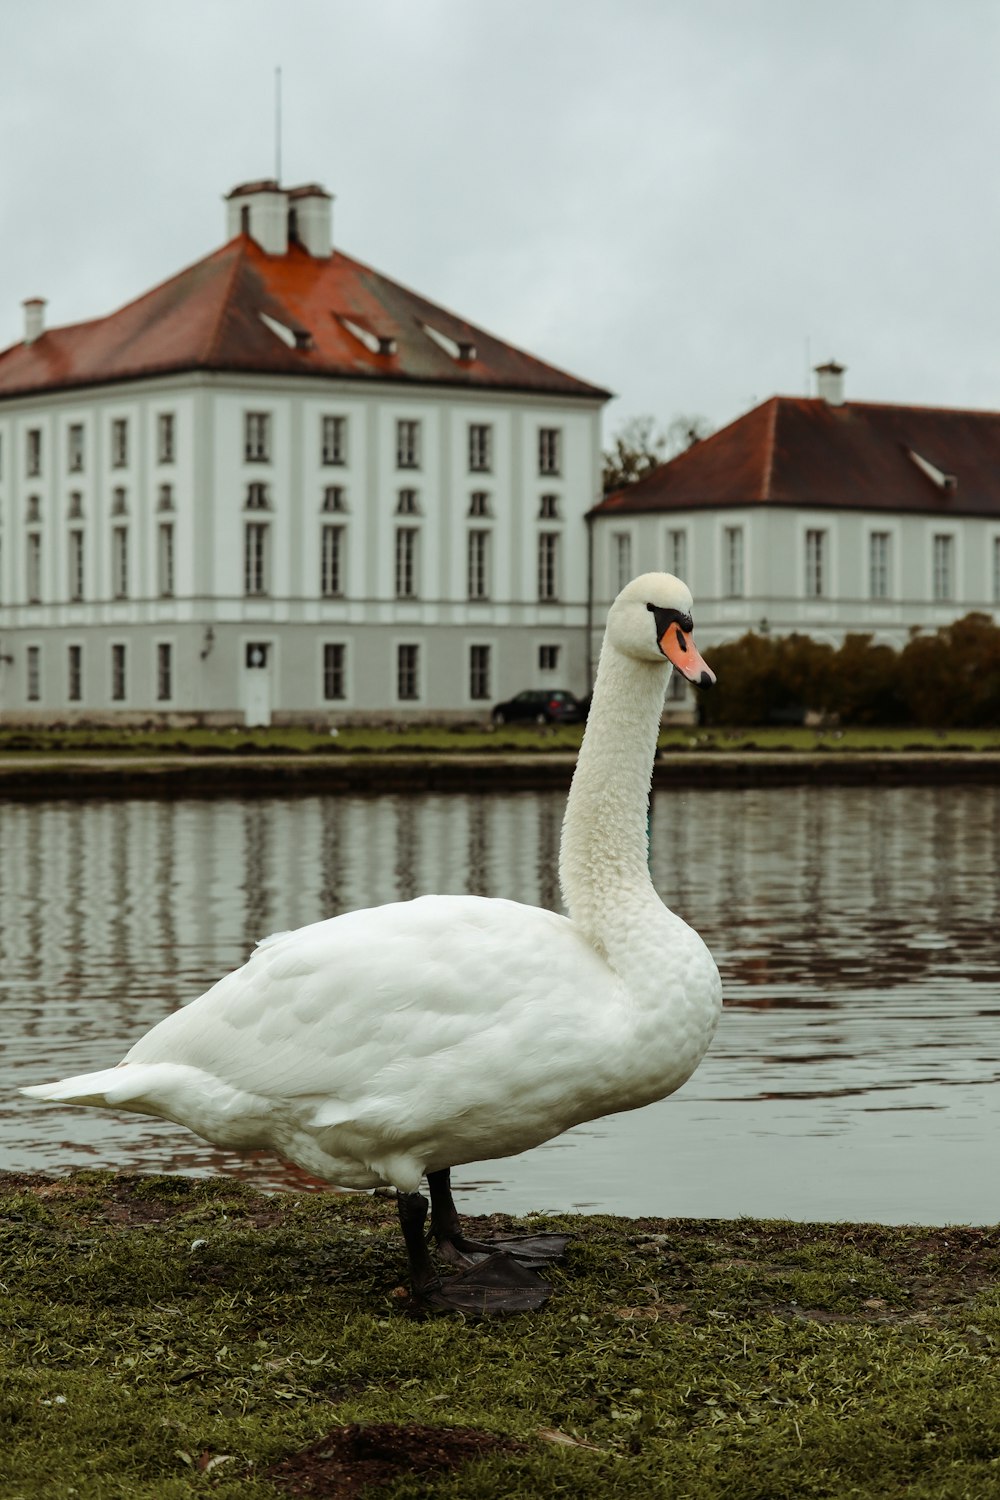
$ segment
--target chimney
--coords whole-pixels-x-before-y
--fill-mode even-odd
[[[329,258],[332,251],[332,209],[333,197],[321,185],[313,183],[288,190],[289,241],[296,241],[315,258]]]
[[[844,403],[844,387],[843,378],[846,368],[831,359],[828,363],[814,367],[817,378],[817,396],[831,405],[840,405]]]
[[[44,332],[44,323],[46,299],[37,297],[33,297],[23,300],[24,318],[24,345],[32,345]]]
[[[267,254],[285,255],[288,245],[288,213],[287,194],[274,179],[265,179],[236,186],[227,196],[227,235],[230,240],[240,233],[248,233]]]

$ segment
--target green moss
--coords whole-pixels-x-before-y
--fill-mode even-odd
[[[412,1316],[401,1286],[406,1271],[392,1202],[337,1193],[269,1198],[234,1182],[82,1174],[61,1182],[0,1180],[0,1239],[5,1297],[0,1302],[0,1423],[5,1434],[3,1497],[53,1497],[276,1496],[265,1468],[343,1424],[383,1422],[470,1427],[522,1440],[523,1451],[494,1453],[439,1478],[401,1473],[381,1493],[393,1496],[641,1496],[740,1497],[907,1495],[949,1500],[1000,1494],[1000,1451],[993,1372],[1000,1340],[1000,1234],[985,1230],[564,1218],[576,1235],[565,1264],[550,1272],[555,1294],[542,1314],[491,1323]]]

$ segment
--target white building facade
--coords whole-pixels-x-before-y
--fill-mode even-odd
[[[695,622],[700,649],[735,640],[750,631],[783,635],[796,632],[836,646],[849,634],[870,633],[877,642],[901,648],[913,630],[934,630],[976,610],[1000,623],[1000,414],[844,403],[836,384],[817,399],[775,398],[603,503],[591,514],[595,623],[624,580],[647,568],[665,568],[689,582],[696,601]]]
[[[600,466],[600,413],[607,394],[524,355],[330,249],[329,198],[318,188],[286,191],[266,182],[235,190],[227,202],[234,236],[222,250],[104,321],[46,332],[37,300],[26,306],[25,342],[0,355],[0,711],[17,719],[189,719],[241,723],[480,715],[497,699],[525,687],[586,688],[587,512],[595,502]]]

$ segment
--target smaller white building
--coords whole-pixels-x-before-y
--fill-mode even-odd
[[[41,298],[26,302],[24,340],[0,354],[0,711],[19,718],[187,718],[247,723],[378,716],[472,715],[525,686],[586,690],[587,514],[598,495],[601,409],[609,394],[518,350],[333,247],[330,195],[314,183],[290,190],[263,180],[227,195],[227,242],[217,251],[109,316],[71,327],[46,328]]]
[[[837,646],[849,633],[866,633],[899,649],[914,629],[936,629],[974,610],[1000,621],[1000,413],[847,402],[843,396],[843,368],[833,363],[820,368],[817,398],[774,397],[642,479],[606,498],[591,514],[596,622],[625,580],[646,568],[664,568],[686,579],[695,595],[697,640],[702,650],[753,631],[782,635],[797,632]]]

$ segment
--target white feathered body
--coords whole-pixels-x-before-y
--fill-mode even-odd
[[[709,1045],[722,1003],[718,971],[700,936],[661,903],[648,877],[646,816],[651,770],[667,677],[649,610],[690,610],[690,593],[668,575],[646,575],[626,588],[612,607],[588,723],[569,799],[561,844],[560,875],[568,917],[505,900],[437,895],[350,913],[266,939],[245,965],[141,1038],[116,1068],[23,1090],[35,1098],[123,1108],[176,1120],[212,1142],[234,1149],[271,1149],[330,1182],[356,1189],[383,1184],[414,1192],[424,1172],[519,1153],[581,1122],[646,1104],[672,1093],[692,1073]]]
[[[510,901],[464,896],[431,896],[347,914],[264,940],[244,966],[146,1033],[117,1068],[30,1090],[36,1096],[98,1104],[171,1118],[218,1145],[238,1150],[271,1149],[328,1181],[357,1189],[386,1183],[412,1192],[425,1171],[518,1153],[586,1120],[646,1104],[675,1090],[693,1071],[709,1043],[714,1022],[700,998],[716,967],[698,935],[664,908],[662,930],[645,938],[664,943],[662,1004],[640,1004],[566,917]]]

